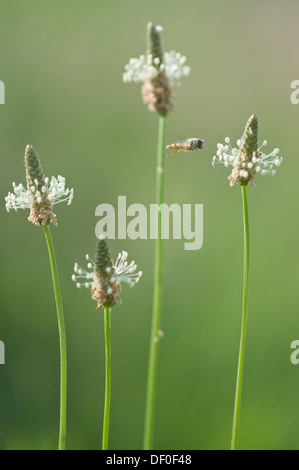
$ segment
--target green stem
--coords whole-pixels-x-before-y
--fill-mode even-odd
[[[104,319],[105,341],[105,346],[106,368],[105,393],[104,414],[103,427],[102,450],[108,450],[109,432],[110,413],[111,393],[111,340],[110,342],[111,334],[111,308],[107,307],[104,307]]]
[[[161,305],[162,283],[162,247],[161,216],[161,212],[159,212],[158,227],[158,238],[156,242],[154,281],[153,308],[149,355],[148,371],[146,397],[144,440],[143,446],[144,450],[152,449],[153,439],[154,411],[155,407],[156,386],[159,342],[157,341],[160,329],[161,319]],[[164,185],[164,159],[165,137],[165,126],[166,116],[159,115],[159,128],[157,154],[156,193],[156,203],[159,205],[163,203]]]
[[[246,331],[247,325],[248,303],[249,275],[249,223],[248,216],[247,193],[247,189],[246,185],[242,185],[241,188],[242,192],[243,214],[244,245],[244,256],[243,287],[242,321],[241,330],[237,376],[235,398],[232,433],[231,446],[231,450],[236,450],[237,448],[238,435],[240,416],[241,400],[244,364],[245,349]]]
[[[66,440],[66,416],[67,394],[67,363],[66,340],[64,317],[61,294],[56,261],[52,238],[50,231],[49,224],[44,226],[44,231],[47,243],[51,268],[57,314],[60,343],[60,413],[59,436],[59,450],[65,450]]]

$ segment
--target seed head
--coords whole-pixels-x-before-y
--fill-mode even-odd
[[[121,302],[119,295],[121,288],[120,282],[114,277],[114,269],[108,246],[106,241],[103,237],[97,240],[95,258],[95,275],[91,290],[92,290],[92,298],[97,301],[98,308],[102,305],[109,307]]]
[[[52,210],[52,205],[50,200],[46,183],[46,179],[44,174],[37,154],[31,145],[27,145],[25,152],[25,166],[26,172],[27,190],[31,192],[32,198],[31,211],[28,220],[37,225],[44,225],[50,221],[56,225],[56,216]]]
[[[147,36],[148,50],[148,54],[152,59],[152,65],[159,69],[159,65],[163,62],[163,50],[162,46],[161,33],[164,29],[158,25],[154,25],[150,22],[147,26]]]
[[[238,148],[232,148],[229,136],[225,140],[225,145],[217,143],[217,153],[213,158],[213,165],[222,164],[226,167],[233,166],[232,171],[228,178],[232,187],[234,184],[247,185],[249,181],[254,186],[253,180],[256,174],[260,173],[263,175],[270,174],[275,175],[277,167],[281,165],[283,159],[279,154],[280,150],[276,147],[270,154],[265,154],[261,151],[262,147],[266,145],[268,141],[264,141],[260,147],[258,147],[258,121],[256,115],[251,115],[247,123],[242,137],[237,142]]]
[[[174,51],[167,52],[163,52],[161,36],[163,27],[149,23],[147,26],[147,33],[148,51],[146,55],[142,55],[137,58],[132,58],[125,67],[125,71],[122,78],[124,82],[142,82],[142,95],[144,103],[147,104],[150,111],[156,111],[165,116],[169,111],[173,110],[172,94],[174,85],[179,84],[182,77],[190,75],[190,67],[185,65],[186,57]]]
[[[97,308],[103,306],[108,307],[112,307],[116,304],[121,302],[119,294],[121,290],[121,282],[127,283],[132,287],[138,282],[143,272],[134,273],[137,267],[134,261],[129,264],[126,262],[128,254],[124,251],[119,254],[115,263],[112,260],[107,243],[104,236],[97,240],[95,258],[94,262],[87,254],[85,258],[89,261],[88,266],[89,271],[82,268],[76,263],[74,268],[75,274],[71,277],[78,287],[84,286],[91,289],[92,297],[97,303]]]
[[[248,120],[240,143],[240,155],[244,155],[247,160],[251,161],[253,154],[257,155],[258,149],[258,121],[257,117],[253,113]]]
[[[12,209],[16,210],[29,208],[30,212],[29,221],[38,226],[45,225],[49,222],[53,222],[56,226],[56,216],[53,212],[53,205],[66,201],[71,204],[73,197],[73,189],[65,189],[65,178],[59,175],[58,178],[52,177],[50,183],[48,177],[45,177],[37,154],[31,144],[26,146],[25,153],[25,167],[26,171],[27,191],[22,184],[17,185],[13,183],[14,193],[8,193],[6,199],[6,208],[8,212]]]

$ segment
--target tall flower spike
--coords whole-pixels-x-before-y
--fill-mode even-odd
[[[82,285],[87,288],[91,288],[92,297],[97,303],[97,309],[102,306],[111,308],[117,303],[121,303],[119,295],[121,288],[121,283],[124,282],[128,284],[132,287],[138,282],[142,274],[142,271],[135,273],[137,266],[133,260],[129,265],[127,259],[128,254],[124,251],[119,254],[115,263],[112,261],[107,243],[104,237],[97,239],[95,258],[94,262],[87,254],[86,257],[89,271],[82,268],[76,263],[74,267],[75,274],[71,277],[79,289]]]
[[[73,197],[73,189],[65,188],[65,178],[59,175],[58,178],[52,177],[50,181],[44,174],[37,154],[31,145],[27,145],[25,152],[25,167],[26,171],[27,191],[22,184],[17,185],[13,183],[14,192],[9,194],[5,199],[6,203],[6,208],[8,212],[12,209],[16,211],[19,209],[30,209],[29,221],[38,226],[45,225],[49,222],[53,222],[56,226],[56,216],[53,212],[53,205],[66,201],[71,204]]]
[[[129,64],[125,65],[125,70],[123,77],[123,82],[140,82],[143,84],[142,89],[143,102],[148,105],[150,111],[158,111],[160,115],[165,115],[173,109],[172,96],[173,86],[180,83],[181,78],[189,75],[190,71],[190,67],[185,65],[186,57],[175,51],[163,52],[161,37],[162,27],[148,22],[147,28],[148,46],[148,51],[146,55],[142,55],[138,58],[130,59]]]
[[[213,167],[216,164],[222,164],[226,167],[233,166],[231,175],[229,175],[230,187],[235,184],[246,185],[250,182],[254,186],[253,180],[256,174],[260,173],[263,175],[270,174],[275,175],[277,167],[281,165],[283,158],[279,154],[280,150],[276,147],[270,154],[265,154],[261,151],[262,147],[267,145],[266,139],[259,148],[258,143],[258,121],[256,115],[251,115],[246,125],[242,138],[237,141],[238,148],[232,148],[229,137],[226,137],[225,144],[217,144],[217,150],[216,154],[213,158]]]
[[[163,62],[163,50],[162,46],[161,33],[164,29],[158,25],[156,26],[151,23],[148,23],[147,28],[148,55],[151,55],[152,59],[152,65],[159,69],[159,65]]]

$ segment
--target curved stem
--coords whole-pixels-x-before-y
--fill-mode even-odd
[[[245,349],[246,331],[247,325],[248,303],[249,275],[249,223],[248,216],[247,193],[247,187],[242,185],[241,188],[242,192],[243,214],[244,245],[244,255],[243,288],[242,320],[239,353],[236,387],[235,398],[231,445],[231,450],[236,450],[237,448],[238,435],[240,416],[241,400],[244,364]]]
[[[44,226],[44,231],[47,243],[51,268],[57,314],[60,343],[60,413],[59,436],[59,450],[65,450],[66,440],[66,417],[67,395],[67,363],[66,340],[64,317],[61,294],[56,261],[52,238],[50,231],[49,224]]]
[[[159,343],[157,340],[159,335],[161,320],[162,269],[162,249],[161,212],[158,212],[158,238],[156,244],[154,282],[153,307],[151,332],[148,369],[145,416],[144,441],[143,446],[144,450],[148,450],[152,448],[153,438],[153,431],[156,385]],[[156,203],[159,205],[163,203],[164,185],[164,159],[165,137],[165,126],[166,116],[159,116],[159,132],[158,137],[157,160],[156,187]]]
[[[104,414],[103,427],[102,450],[108,450],[109,432],[110,413],[111,391],[111,344],[110,340],[111,336],[111,308],[108,307],[104,307],[104,319],[105,341],[105,346],[106,368],[105,393]]]

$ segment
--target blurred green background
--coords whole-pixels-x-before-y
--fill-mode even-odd
[[[250,113],[258,114],[261,142],[267,138],[269,151],[278,146],[285,160],[275,176],[256,177],[256,186],[248,189],[251,240],[251,290],[239,446],[243,449],[299,449],[299,366],[290,364],[291,340],[299,339],[298,284],[298,146],[299,107],[290,103],[290,83],[299,77],[298,1],[253,0],[246,2],[228,0],[78,1],[0,0],[1,78],[6,87],[6,104],[0,106],[1,204],[0,338],[6,347],[6,365],[0,366],[0,449],[56,449],[58,438],[59,388],[59,347],[56,314],[47,250],[42,229],[27,223],[28,211],[7,214],[3,201],[13,181],[25,183],[23,157],[26,144],[31,143],[38,152],[46,176],[64,174],[68,186],[76,189],[72,206],[55,206],[59,226],[52,229],[63,295],[68,345],[68,449],[99,449],[101,442],[104,389],[104,355],[103,310],[97,310],[87,290],[77,290],[71,280],[75,260],[84,266],[86,253],[95,254],[95,207],[103,202],[116,204],[118,195],[126,195],[128,204],[139,202],[147,207],[155,201],[155,166],[158,118],[142,103],[139,84],[122,84],[122,72],[129,59],[145,52],[145,29],[148,21],[162,25],[164,47],[185,53],[192,72],[175,91],[175,110],[167,119],[166,142],[196,136],[207,140],[204,151],[165,158],[165,202],[204,204],[204,246],[198,251],[184,251],[183,239],[164,242],[163,312],[157,396],[155,449],[228,449],[230,442],[241,316],[243,238],[240,187],[229,188],[227,169],[210,165],[217,143],[229,135],[234,143],[241,135]],[[124,248],[145,274],[135,289],[123,288],[121,305],[112,309],[112,399],[110,449],[138,449],[142,447],[147,366],[152,300],[154,240],[114,240],[109,244],[114,257]]]

